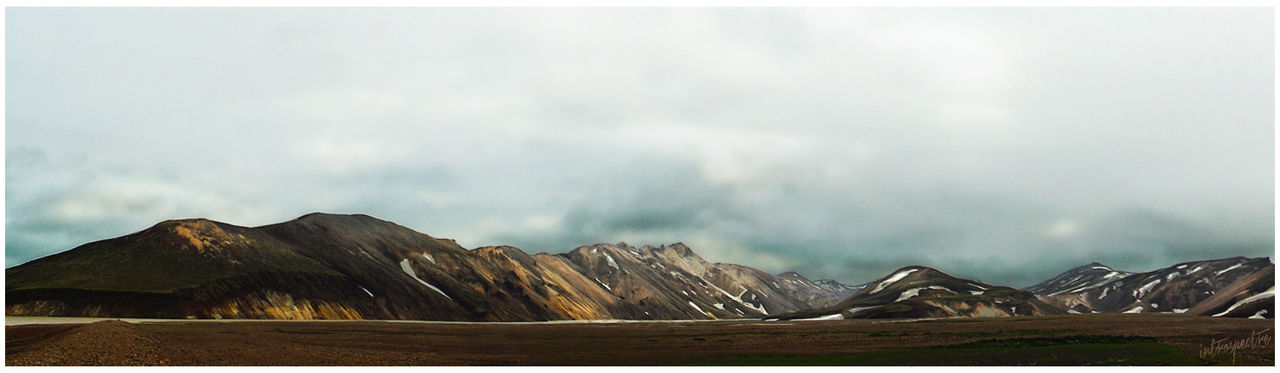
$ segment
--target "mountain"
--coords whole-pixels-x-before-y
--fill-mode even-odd
[[[849,298],[833,306],[818,309],[778,315],[778,319],[830,319],[885,318],[967,317],[976,316],[985,317],[1022,315],[1032,316],[1065,314],[1065,310],[1043,301],[1030,292],[1003,286],[998,286],[955,277],[932,268],[920,266],[908,266],[870,283]]]
[[[1208,298],[1196,304],[1187,313],[1198,315],[1223,316],[1228,317],[1275,318],[1274,297],[1274,263],[1252,273],[1240,276],[1230,284],[1221,288]]]
[[[1087,290],[1100,285],[1128,276],[1129,272],[1118,271],[1097,262],[1088,264],[1071,269],[1055,277],[1024,289],[1033,293],[1050,296]]]
[[[1172,313],[1188,313],[1213,315],[1240,301],[1261,293],[1274,284],[1273,276],[1264,273],[1273,273],[1273,265],[1268,258],[1254,258],[1235,257],[1180,263],[1169,267],[1142,273],[1119,272],[1095,263],[1070,270],[1056,277],[1028,289],[1068,308],[1074,313],[1117,313],[1159,312]],[[1240,310],[1260,310],[1264,307],[1260,303]],[[1274,314],[1274,306],[1268,306],[1270,310],[1266,315]]]
[[[1235,317],[1274,317],[1274,266],[1268,258],[1231,258],[1190,262],[1144,273],[1122,272],[1098,263],[1078,267],[1024,290],[958,278],[929,267],[908,266],[864,285],[852,286],[831,280],[811,280],[793,271],[774,275],[743,265],[707,262],[684,244],[635,247],[625,243],[586,245],[561,254],[529,254],[510,246],[488,246],[467,250],[451,239],[436,238],[368,215],[313,214],[286,222],[250,228],[203,219],[170,220],[126,236],[94,242],[5,270],[6,315],[189,318],[337,319],[379,319],[501,321],[619,319],[652,320],[742,318],[894,318],[1047,315],[1079,313],[1156,312]]]
[[[6,315],[197,318],[336,319],[387,319],[493,321],[588,319],[697,319],[754,317],[831,305],[843,298],[840,292],[817,286],[792,285],[783,279],[747,266],[707,262],[683,244],[635,247],[623,243],[584,246],[563,254],[529,254],[511,246],[490,246],[469,250],[448,239],[437,238],[366,215],[316,214],[277,224],[251,228],[202,219],[170,220],[130,235],[94,242],[5,270]]]
[[[807,308],[824,307],[833,305],[853,294],[858,289],[833,280],[825,279],[813,281],[795,272],[785,272],[774,276],[780,280],[777,286],[787,289],[797,294],[810,294],[808,301],[812,306]],[[834,293],[834,296],[827,296]]]
[[[842,298],[851,296],[866,286],[868,284],[856,285],[847,285],[834,280],[825,279],[815,281],[815,284],[823,288],[836,293],[836,294],[841,296]]]

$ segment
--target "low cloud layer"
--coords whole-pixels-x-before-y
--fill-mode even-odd
[[[855,283],[870,281],[904,265],[921,264],[991,282],[1025,287],[1074,266],[1094,261],[1137,272],[1184,261],[1231,256],[1271,256],[1274,250],[1274,49],[1272,13],[1264,9],[389,9],[10,9],[7,14],[6,266],[12,266],[88,242],[138,231],[167,218],[202,217],[253,227],[316,212],[365,213],[473,247],[508,243],[532,252],[561,252],[598,241],[656,245],[682,240],[708,259]]]

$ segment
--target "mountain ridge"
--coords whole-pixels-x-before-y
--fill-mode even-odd
[[[635,247],[624,242],[584,245],[562,253],[529,253],[508,244],[467,249],[449,238],[439,238],[364,214],[310,213],[285,222],[247,227],[200,218],[164,220],[138,232],[86,244],[6,269],[6,315],[198,318],[389,319],[480,321],[522,321],[574,319],[875,318],[1028,316],[1076,313],[1162,312],[1241,317],[1273,317],[1274,266],[1269,259],[1236,257],[1185,262],[1146,273],[1123,272],[1095,262],[1074,268],[1035,285],[1020,289],[959,278],[928,266],[905,266],[867,284],[849,285],[832,280],[812,280],[794,271],[772,274],[745,265],[707,262],[684,243]]]
[[[811,284],[802,288],[780,288],[771,274],[743,265],[706,262],[683,243],[637,247],[625,243],[585,245],[562,254],[530,254],[512,246],[485,246],[467,250],[453,240],[438,238],[363,214],[312,213],[284,222],[248,228],[201,218],[165,220],[139,232],[86,244],[6,270],[6,314],[226,318],[360,318],[487,321],[625,318],[632,319],[679,319],[760,317],[774,310],[796,310],[839,300],[838,295]]]

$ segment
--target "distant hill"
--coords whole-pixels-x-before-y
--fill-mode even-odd
[[[776,315],[778,319],[829,319],[882,318],[986,317],[1058,315],[1066,313],[1065,310],[1043,301],[1030,292],[955,277],[932,268],[921,266],[909,266],[897,270],[879,280],[871,282],[847,299],[834,306],[792,313]]]
[[[1265,295],[1274,285],[1274,266],[1268,258],[1227,258],[1180,263],[1169,267],[1142,273],[1119,272],[1097,263],[1075,268],[1042,283],[1027,289],[1058,303],[1076,313],[1132,313],[1149,312],[1215,315],[1239,301],[1258,296],[1248,302],[1257,304],[1231,311],[1232,316],[1247,316],[1272,317],[1274,310],[1274,297]],[[1239,314],[1246,310],[1253,310],[1247,315]]]

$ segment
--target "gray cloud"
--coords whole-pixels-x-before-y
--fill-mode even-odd
[[[560,252],[599,241],[656,244],[683,241],[709,259],[850,282],[867,282],[903,265],[924,264],[985,281],[1024,286],[1093,260],[1128,270],[1146,270],[1180,261],[1229,256],[1270,256],[1274,246],[1274,49],[1272,13],[1253,9],[23,9],[7,11],[6,266],[12,266],[86,242],[126,234],[165,219],[200,216],[248,226],[279,222],[313,211],[366,213],[472,246],[510,244],[532,251]]]

